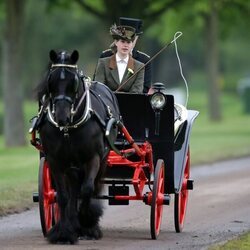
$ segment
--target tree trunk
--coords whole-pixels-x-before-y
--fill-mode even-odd
[[[210,1],[211,5],[211,10],[206,19],[206,30],[207,28],[205,40],[206,49],[205,47],[206,53],[207,79],[208,81],[208,93],[209,111],[209,115],[211,120],[217,121],[221,120],[221,112],[220,99],[219,76],[218,72],[219,68],[218,45],[218,15],[215,4],[215,1]]]
[[[21,71],[22,63],[21,59],[22,33],[24,12],[24,8],[25,0],[5,0],[6,13],[5,32],[3,44],[3,90],[4,112],[4,128],[5,146],[21,146],[25,144],[24,127],[23,102],[22,85],[21,80]]]

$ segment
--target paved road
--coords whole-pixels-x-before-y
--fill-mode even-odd
[[[164,207],[164,215],[161,232],[158,240],[151,240],[150,235],[150,207],[139,201],[131,202],[130,206],[107,206],[104,216],[101,222],[104,234],[103,239],[98,241],[87,241],[81,240],[76,246],[60,245],[49,245],[43,237],[40,229],[38,207],[24,213],[10,216],[0,219],[0,249],[86,249],[90,250],[107,249],[131,249],[136,250],[143,249],[198,249],[207,249],[208,246],[215,243],[224,241],[250,230],[250,157],[241,159],[232,160],[209,165],[205,165],[193,168],[191,173],[192,177],[195,181],[195,189],[190,194],[185,227],[183,232],[178,234],[174,232],[173,211],[173,198],[170,206]]]

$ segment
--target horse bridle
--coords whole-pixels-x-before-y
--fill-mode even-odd
[[[50,106],[50,103],[47,108],[49,120],[54,126],[58,127],[62,130],[67,131],[71,128],[76,128],[80,126],[82,124],[87,121],[90,116],[91,107],[89,89],[89,79],[85,78],[81,75],[79,75],[78,69],[77,65],[67,64],[52,64],[50,69],[50,73],[49,73],[47,82],[49,83],[49,79],[52,73],[56,70],[60,68],[62,68],[75,75],[76,86],[75,87],[75,97],[73,100],[71,97],[64,95],[59,95],[53,98],[52,105],[52,111]],[[71,105],[70,118],[71,124],[66,126],[61,127],[58,125],[54,118],[55,110],[55,106],[56,102],[61,101],[61,100],[69,102]],[[73,119],[84,100],[85,100],[85,108],[83,114],[80,119],[74,122],[73,123]],[[78,97],[79,99],[78,93],[79,85],[81,81],[83,82],[84,86],[84,91],[76,107],[75,106],[75,101]],[[50,91],[48,89],[50,101],[51,99],[52,101],[52,96]],[[77,69],[76,70],[75,72],[68,69],[69,68]]]

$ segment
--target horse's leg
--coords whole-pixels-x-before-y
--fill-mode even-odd
[[[95,190],[95,181],[100,169],[100,158],[98,154],[95,154],[95,155],[91,160],[84,164],[84,172],[85,174],[83,183],[81,187],[81,198],[85,200],[89,200],[92,196]]]
[[[91,240],[92,239],[98,239],[102,238],[102,233],[99,224],[100,217],[102,216],[103,212],[103,208],[101,203],[100,200],[95,199],[91,198],[88,202],[82,201],[79,211],[79,220],[81,224],[81,236],[82,238]]]
[[[64,223],[66,216],[67,215],[65,215],[68,196],[66,192],[65,185],[64,174],[59,171],[53,171],[53,169],[51,169],[52,175],[55,177],[54,180],[56,188],[56,194],[57,192],[56,198],[58,205],[60,213],[60,217],[59,220],[56,225],[52,227],[52,229],[48,232],[47,236],[47,240],[51,243],[56,243],[60,241],[64,241],[60,238],[62,238],[62,226]]]
[[[77,204],[80,187],[79,176],[79,171],[76,169],[70,169],[67,173],[67,184],[69,192],[69,200],[66,208],[67,222],[68,226],[72,226],[74,230],[74,234],[75,234],[77,238],[81,232],[81,228],[78,217],[78,213],[77,208],[78,204]]]
[[[56,172],[56,178],[53,179],[55,179],[57,195],[57,200],[60,211],[60,218],[58,222],[49,232],[47,236],[48,241],[53,244],[58,243],[69,243],[74,244],[78,239],[78,235],[74,226],[71,224],[69,216],[69,212],[68,212],[71,206],[69,198],[70,194],[69,190],[65,181],[65,176],[64,174],[60,172]]]
[[[93,199],[93,194],[96,194],[95,189],[97,186],[97,177],[100,171],[100,158],[97,153],[85,166],[85,177],[84,182],[81,188],[81,196],[82,202],[79,211],[79,218],[82,228],[82,236],[88,239],[98,239],[102,237],[102,233],[99,226],[99,220],[103,213],[103,208],[99,200]]]

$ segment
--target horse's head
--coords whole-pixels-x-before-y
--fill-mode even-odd
[[[52,110],[55,122],[61,127],[69,125],[70,122],[73,116],[72,113],[78,97],[83,91],[83,87],[78,71],[76,63],[77,63],[79,56],[78,51],[74,51],[70,54],[64,51],[57,53],[51,49],[50,54],[51,65],[47,80],[47,91],[51,100]]]

